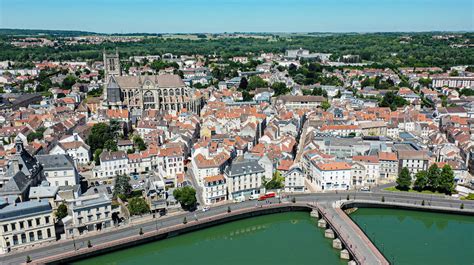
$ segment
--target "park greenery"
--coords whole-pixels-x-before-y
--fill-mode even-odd
[[[448,165],[443,166],[443,168],[438,168],[437,164],[434,164],[429,167],[427,171],[423,170],[417,172],[414,176],[415,181],[412,184],[412,177],[409,172],[408,168],[404,167],[401,171],[396,181],[397,184],[396,189],[404,191],[409,191],[411,188],[419,192],[427,191],[434,192],[444,193],[449,195],[453,193],[455,184],[454,179],[454,173],[451,167]]]
[[[358,61],[370,61],[377,62],[384,66],[437,66],[445,68],[455,65],[468,65],[473,64],[474,50],[461,47],[455,48],[451,45],[460,45],[472,42],[474,38],[474,33],[456,33],[458,37],[447,39],[436,39],[432,37],[438,33],[423,32],[419,33],[375,33],[353,34],[288,34],[284,35],[272,34],[263,34],[267,38],[199,38],[195,40],[179,38],[163,38],[156,34],[140,34],[145,37],[142,41],[118,43],[106,42],[99,45],[80,44],[76,45],[62,45],[58,47],[36,47],[22,48],[13,46],[9,43],[19,36],[17,30],[1,30],[0,35],[0,60],[29,61],[53,60],[57,61],[76,60],[101,60],[102,49],[111,50],[118,48],[124,58],[135,55],[158,54],[171,53],[180,55],[205,54],[215,54],[226,58],[234,56],[242,56],[250,53],[257,54],[261,52],[281,53],[288,49],[294,49],[303,47],[314,52],[325,52],[333,54],[332,58],[337,59],[346,54],[359,54]],[[80,33],[76,33],[56,31],[48,31],[42,37],[51,39]],[[21,30],[21,35],[29,36],[39,33],[36,31]],[[154,67],[162,67],[160,64]]]
[[[288,67],[288,71],[289,75],[293,78],[295,82],[301,85],[309,85],[317,83],[324,85],[341,86],[344,84],[341,80],[334,76],[328,77],[323,73],[323,68],[332,72],[332,68],[324,67],[317,62],[305,62],[302,66],[298,68],[292,64]]]
[[[133,138],[133,141],[134,145],[138,150],[143,151],[147,149],[146,145],[144,141],[139,135],[135,135]]]
[[[144,198],[140,196],[136,197],[134,197],[128,200],[128,209],[131,215],[141,215],[149,212],[150,210],[149,206],[146,202]]]
[[[264,187],[268,190],[276,189],[280,189],[284,187],[284,178],[281,173],[280,171],[276,171],[273,175],[271,180],[268,181],[264,180],[263,183]]]
[[[177,188],[173,191],[173,195],[178,202],[180,203],[182,208],[186,210],[191,210],[196,208],[197,204],[196,194],[196,190],[193,187],[189,186],[184,186],[186,187]]]
[[[402,106],[408,105],[408,101],[406,100],[402,97],[398,95],[391,91],[388,91],[383,97],[379,103],[379,106],[382,107],[390,107],[391,110],[394,111],[399,107],[404,107]]]
[[[474,200],[474,193],[470,193],[466,196],[461,197],[461,200]]]
[[[32,132],[27,135],[27,141],[30,142],[31,142],[37,139],[40,140],[44,139],[43,138],[44,132],[46,129],[45,127],[41,127],[35,130],[37,131],[33,132]]]

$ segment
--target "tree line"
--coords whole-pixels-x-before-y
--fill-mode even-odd
[[[455,185],[454,177],[454,173],[450,165],[445,165],[441,168],[438,167],[437,164],[433,164],[426,171],[424,170],[419,171],[415,174],[413,179],[410,173],[408,168],[404,167],[400,172],[398,177],[396,181],[397,185],[396,188],[400,190],[407,191],[411,188],[417,191],[425,191],[438,192],[446,194],[453,194]]]

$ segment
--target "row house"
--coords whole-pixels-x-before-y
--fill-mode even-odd
[[[101,231],[113,227],[112,215],[114,211],[112,208],[111,199],[104,194],[93,194],[95,195],[83,196],[68,202],[68,216],[67,216],[61,220],[64,224],[65,237],[70,238],[84,234],[84,233]]]
[[[339,190],[346,190],[350,189],[351,185],[351,165],[345,162],[319,162],[312,161],[312,169],[313,181],[310,183],[318,190],[324,191]]]
[[[377,184],[380,176],[380,166],[378,156],[354,156],[353,155],[352,160],[353,161],[360,164],[364,167],[362,178],[362,183],[360,183],[360,179],[358,180],[357,185],[364,185],[373,186]]]
[[[399,165],[398,167],[400,172],[405,166],[409,171],[413,178],[414,175],[420,171],[426,171],[428,168],[430,160],[430,156],[428,155],[427,151],[419,150],[399,150],[398,153],[398,161]]]
[[[260,166],[256,160],[246,159],[243,157],[238,157],[224,170],[224,174],[228,188],[228,196],[229,200],[241,197],[248,197],[256,194],[260,194],[260,190],[262,186],[262,181],[265,172],[264,168]]]
[[[86,165],[90,163],[91,159],[91,154],[89,146],[83,142],[79,141],[73,142],[60,142],[56,145],[50,150],[49,154],[56,155],[62,154],[72,157],[75,162],[80,165]]]
[[[94,173],[95,177],[100,178],[113,178],[118,175],[127,174],[129,173],[128,168],[128,157],[126,153],[122,151],[113,152],[106,150],[101,153],[100,158],[100,165],[94,168]]]
[[[225,177],[221,174],[219,175],[204,177],[203,182],[202,196],[206,205],[208,205],[221,202],[226,201],[227,197],[227,186]]]

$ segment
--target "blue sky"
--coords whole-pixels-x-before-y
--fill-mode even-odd
[[[0,28],[56,29],[73,30],[82,30],[109,33],[120,32],[180,33],[185,32],[358,32],[391,31],[428,31],[435,30],[474,31],[474,0],[154,0],[0,0]]]

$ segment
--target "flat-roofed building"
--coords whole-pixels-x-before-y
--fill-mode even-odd
[[[83,234],[84,233],[95,231],[100,231],[109,228],[113,226],[112,215],[113,211],[112,210],[111,199],[104,194],[93,194],[95,195],[83,196],[78,198],[68,203],[68,216],[62,219],[66,238]]]

